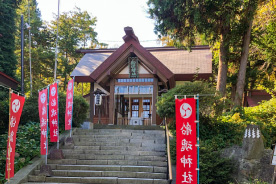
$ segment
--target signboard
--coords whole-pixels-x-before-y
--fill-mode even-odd
[[[5,178],[8,179],[14,177],[14,162],[16,143],[16,136],[19,123],[25,100],[25,97],[12,93],[11,95],[10,106],[9,113],[10,111],[9,121],[9,125],[8,140],[7,145],[6,164],[6,173]]]
[[[138,78],[139,74],[138,65],[138,58],[136,57],[130,57],[128,58],[129,66],[129,77],[132,78]]]
[[[66,100],[66,104],[65,121],[65,130],[69,130],[72,129],[73,110],[73,104],[74,88],[74,79],[73,79],[68,82],[67,91]]]
[[[45,89],[40,91],[39,94],[38,102],[39,106],[39,111],[40,125],[41,133],[40,144],[41,150],[40,148],[41,155],[47,155],[48,145],[48,104],[47,106],[48,100],[48,88]]]
[[[49,93],[49,114],[50,132],[50,141],[53,142],[58,142],[59,133],[58,124],[58,89],[58,85],[59,84],[55,83],[51,85],[50,84]]]
[[[188,183],[197,184],[197,150],[196,143],[197,145],[196,128],[196,100],[193,98],[189,98],[185,99],[175,99],[176,125],[176,155],[177,159],[176,164],[176,183]]]
[[[102,96],[100,94],[96,94],[95,97],[95,105],[100,106],[102,102]]]

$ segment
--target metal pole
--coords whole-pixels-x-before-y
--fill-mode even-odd
[[[32,97],[32,79],[31,64],[31,29],[30,27],[28,28],[29,30],[29,58],[30,72],[30,94]],[[30,20],[30,4],[29,0],[28,1],[28,12],[29,16],[28,14],[29,18],[28,16],[29,20],[29,27],[30,25],[31,27]]]
[[[50,93],[49,89],[49,85],[47,88],[47,95],[48,93],[47,97],[48,95],[47,102],[47,126],[46,141],[46,150],[45,161],[45,165],[47,165],[47,161],[48,149],[48,129],[49,115],[49,111],[48,113],[49,109],[48,111],[49,107],[49,91]]]
[[[197,127],[197,145],[198,143],[197,152],[198,152],[197,157],[198,157],[197,160],[198,164],[197,162],[198,174],[197,173],[198,181],[197,179],[198,182],[197,183],[199,184],[199,94],[197,94],[197,122],[198,120]]]
[[[9,135],[8,140],[8,169],[7,167],[8,173],[8,183],[10,179],[10,169],[11,171],[10,166],[11,163],[10,162],[11,155],[10,148],[10,129],[11,125],[10,118],[11,104],[10,106],[11,102],[11,95],[12,91],[13,90],[9,89],[9,128],[8,137]]]
[[[58,110],[57,114],[58,112],[57,123],[58,121],[57,128],[58,139],[57,142],[57,149],[59,149],[59,95],[58,97],[59,92],[58,88],[59,84],[59,82],[57,82],[57,112]]]
[[[57,32],[56,41],[55,56],[55,62],[54,77],[54,81],[56,81],[57,73],[57,61],[58,47],[58,34],[59,20],[59,14],[60,4],[60,0],[58,0],[58,10],[57,25]]]
[[[24,94],[24,22],[23,15],[21,15],[21,93]]]

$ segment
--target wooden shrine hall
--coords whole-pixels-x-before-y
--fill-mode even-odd
[[[117,49],[91,49],[77,50],[77,52],[85,54],[71,74],[71,77],[75,77],[75,82],[82,83],[90,83],[90,93],[84,96],[90,103],[90,120],[94,123],[100,122],[102,124],[127,125],[159,125],[162,121],[156,113],[156,105],[157,98],[160,92],[168,90],[186,81],[191,81],[195,79],[208,79],[212,73],[212,54],[209,46],[199,46],[193,47],[191,51],[177,49],[173,47],[166,47],[144,48],[139,42],[139,40],[131,27],[124,27],[125,35],[123,39],[125,43]]]

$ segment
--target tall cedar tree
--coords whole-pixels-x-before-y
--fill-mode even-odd
[[[20,16],[23,15],[25,23],[29,23],[28,12],[29,7],[30,9],[30,17],[31,45],[31,50],[29,49],[29,30],[24,25],[24,77],[26,92],[28,93],[30,89],[30,74],[29,55],[30,51],[31,51],[32,81],[33,87],[33,91],[36,91],[47,85],[52,82],[53,78],[54,56],[54,39],[55,35],[51,31],[47,25],[42,22],[40,10],[38,9],[36,0],[22,0],[17,10],[17,14],[16,23],[17,27],[20,27]],[[15,52],[18,59],[17,64],[20,65],[20,48],[21,50],[20,41],[20,30],[17,31],[16,37],[16,48]],[[21,73],[20,72],[20,67],[17,68],[17,74]]]
[[[20,1],[12,0],[1,0],[0,3],[0,71],[12,77],[15,77],[15,71],[17,62],[16,59],[14,52],[15,48],[15,38],[14,38],[16,30],[15,22],[16,10],[17,6]]]
[[[260,1],[256,0],[247,0],[249,1],[245,1],[245,8],[243,13],[241,17],[242,17],[241,22],[244,26],[244,30],[242,33],[242,50],[241,54],[240,63],[237,81],[236,88],[236,92],[234,101],[234,105],[237,106],[242,106],[244,91],[246,79],[246,73],[248,61],[249,49],[250,42],[251,37],[251,33],[254,16],[255,15],[258,4],[259,3],[261,3],[261,0]]]
[[[224,96],[226,91],[226,85],[228,65],[229,43],[231,35],[231,23],[238,13],[241,6],[241,1],[239,0],[224,1],[218,0],[203,1],[195,0],[177,0],[173,1],[167,0],[162,1],[154,0],[149,0],[148,3],[150,17],[156,20],[155,32],[165,36],[169,33],[172,38],[180,41],[179,43],[186,42],[190,46],[194,45],[196,33],[205,34],[212,45],[216,41],[220,41],[219,63],[217,85],[217,90],[221,92]]]

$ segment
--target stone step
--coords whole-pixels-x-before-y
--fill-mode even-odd
[[[143,141],[144,141],[144,139],[150,140],[159,139],[163,139],[165,138],[160,135],[152,134],[154,135],[138,135],[130,136],[120,135],[116,135],[112,134],[114,135],[73,135],[72,137],[76,139],[77,138],[85,138],[102,139],[106,139],[110,141],[110,140],[114,140],[114,138],[119,139],[137,139]]]
[[[155,179],[135,178],[128,178],[108,177],[52,177],[34,176],[29,176],[29,181],[28,183],[34,182],[37,184],[39,183],[37,182],[60,183],[68,183],[72,184],[72,182],[75,183],[95,183],[100,184],[98,183],[117,184],[168,184],[168,181],[163,179]]]
[[[112,155],[102,155],[84,154],[64,154],[65,158],[68,159],[72,159],[89,160],[129,160],[131,159],[145,161],[153,161],[156,159],[161,160],[161,158],[167,158],[163,155],[165,154],[155,155],[119,155],[116,154]]]
[[[155,156],[133,155],[101,155],[83,154],[64,154],[65,158],[68,159],[72,159],[89,160],[132,160],[149,161],[165,161],[166,159],[166,157],[162,156]]]
[[[82,151],[91,150],[97,151],[104,150],[108,150],[108,148],[102,148],[106,146],[109,147],[118,147],[116,150],[112,149],[109,151],[120,151],[119,147],[124,149],[121,151],[154,151],[161,152],[166,150],[166,145],[162,144],[154,144],[148,143],[150,144],[144,143],[140,143],[140,144],[135,146],[133,145],[123,145],[122,143],[122,146],[106,145],[75,145],[77,146],[71,145],[61,146],[60,148],[63,150],[71,150],[69,151],[76,150],[81,150],[83,149],[78,147],[85,146],[87,147]]]
[[[84,131],[77,131],[72,134],[75,135],[104,135],[109,136],[107,135],[115,136],[113,135],[122,136],[138,136],[145,135],[143,136],[150,135],[164,135],[165,133],[165,131],[158,131],[154,130],[146,131],[148,130],[141,131],[133,130],[129,131],[121,130],[109,130],[99,131],[91,130],[88,130]]]
[[[110,146],[137,146],[139,147],[143,144],[141,143],[131,143],[115,142],[115,141],[113,142],[112,140],[108,142],[85,142],[75,141],[74,144],[76,146],[105,146],[103,145]]]
[[[72,150],[70,151],[77,150],[83,150],[81,151],[85,152],[85,150],[89,150],[93,152],[94,151],[98,151],[103,150],[116,152],[119,151],[149,151],[164,152],[166,150],[165,146],[152,145],[150,144],[152,146],[143,146],[139,147],[131,146],[72,146],[71,148],[67,147],[67,149],[62,148],[64,149],[62,150]]]
[[[128,150],[115,150],[117,151],[111,150],[99,150],[77,149],[63,149],[63,154],[67,154],[65,155],[72,154],[85,154],[102,155],[135,155],[139,156],[140,155],[157,156],[165,156],[166,154],[164,147],[163,149],[162,147],[161,151],[146,151]]]
[[[75,144],[73,145],[78,146],[113,146],[136,147],[161,147],[165,149],[166,148],[166,144],[162,143],[150,143],[146,142],[136,143],[132,143],[112,142],[80,142],[78,141],[73,143]],[[60,148],[69,149],[71,149],[75,147],[73,146],[68,147],[64,146]]]
[[[151,126],[135,125],[106,125],[98,124],[94,124],[94,129],[92,130],[107,130],[105,129],[111,130],[109,129],[118,130],[160,130],[158,131],[163,130],[165,129],[163,127],[155,126]]]
[[[114,139],[106,138],[100,138],[80,137],[76,137],[74,136],[73,138],[74,142],[103,142],[110,143],[108,142],[119,143],[151,143],[159,143],[163,144],[165,143],[165,139],[164,138],[146,139],[142,139],[124,138],[112,138]]]
[[[100,171],[80,170],[53,170],[53,176],[72,177],[110,177],[129,178],[143,178],[162,179],[166,179],[167,176],[166,173],[160,173],[142,172],[138,172],[118,171]],[[35,175],[38,175],[40,171],[41,170],[35,170]]]
[[[48,164],[53,164],[72,165],[127,165],[146,166],[158,166],[165,167],[167,166],[167,162],[165,161],[148,161],[122,160],[83,160],[71,159],[53,160],[48,159]]]
[[[61,183],[56,183],[50,182],[52,183],[44,182],[35,182],[35,184],[59,184]],[[24,182],[26,183],[21,183],[24,184],[34,184],[34,182]],[[65,183],[68,184],[78,184],[76,183]]]
[[[152,166],[142,166],[124,165],[55,165],[55,170],[80,170],[99,171],[119,171],[138,172],[144,172],[161,173],[165,173],[167,172],[167,168],[166,167]],[[53,164],[48,164],[51,165]]]

